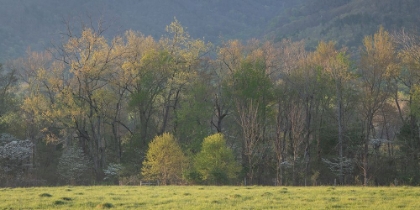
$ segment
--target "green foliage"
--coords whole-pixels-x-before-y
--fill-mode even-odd
[[[180,103],[180,107],[176,113],[176,134],[180,141],[181,145],[188,154],[196,154],[200,149],[202,141],[209,133],[209,122],[212,116],[212,110],[213,108],[211,103],[209,103],[209,94],[210,96],[212,91],[203,79],[198,79],[198,81],[191,85],[186,92],[185,100]]]
[[[273,86],[268,76],[265,71],[266,69],[265,61],[261,60],[257,58],[259,60],[253,61],[244,61],[241,65],[240,69],[235,72],[233,76],[234,83],[232,88],[234,96],[245,100],[260,99],[270,97],[270,88]]]
[[[0,62],[0,133],[5,132],[15,134],[20,134],[14,128],[15,126],[20,124],[21,117],[15,114],[17,110],[18,102],[14,92],[16,86],[18,81],[17,82],[16,71],[14,70],[6,70]],[[19,126],[18,127],[22,128]]]
[[[416,118],[420,118],[420,85],[414,84],[410,92],[410,93],[412,97],[412,101],[410,109],[410,111],[412,115],[418,117]]]
[[[196,170],[200,173],[202,178],[206,183],[211,184],[227,184],[233,179],[237,178],[239,171],[241,170],[234,158],[232,150],[226,146],[226,142],[222,134],[218,133],[212,135],[205,138],[202,144],[202,148],[195,158],[194,165]]]
[[[420,174],[419,170],[417,170],[420,165],[420,160],[419,162],[418,156],[420,149],[420,144],[419,127],[415,125],[406,123],[400,128],[398,136],[400,148],[398,154],[397,154],[399,158],[395,161],[398,161],[398,179],[403,182],[412,185],[417,185],[420,183],[419,178],[420,178]]]
[[[149,143],[149,148],[147,152],[145,161],[143,162],[142,173],[143,178],[147,180],[158,180],[162,184],[174,184],[179,183],[182,179],[182,173],[185,166],[185,157],[181,149],[173,135],[168,133],[164,133],[163,135],[155,137],[152,142]]]
[[[146,53],[141,59],[141,64],[136,68],[138,68],[136,73],[139,74],[139,78],[137,82],[136,92],[131,96],[132,98],[130,104],[132,107],[139,106],[144,106],[148,107],[152,106],[155,99],[163,90],[168,79],[168,72],[166,72],[169,65],[168,65],[171,59],[167,51],[157,52],[152,49],[145,49],[151,51]]]
[[[170,77],[170,73],[172,59],[167,51],[157,51],[154,49],[138,49],[141,50],[145,50],[144,54],[141,58],[141,62],[132,66],[126,68],[134,69],[135,79],[135,83],[133,86],[134,91],[130,95],[129,108],[135,111],[139,118],[138,129],[136,132],[140,135],[136,140],[141,143],[137,148],[142,150],[146,148],[147,144],[159,131],[158,123],[153,119],[158,112],[157,108],[162,102],[164,96],[165,98],[165,89],[167,88]]]

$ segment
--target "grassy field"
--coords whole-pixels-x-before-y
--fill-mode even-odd
[[[56,187],[34,188],[0,188],[0,209],[102,209],[219,209],[340,209],[420,209],[420,188],[412,187],[298,187],[223,186],[219,187],[215,186],[93,186],[91,187]]]

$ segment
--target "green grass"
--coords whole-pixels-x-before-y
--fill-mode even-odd
[[[296,187],[224,186],[103,186],[91,186],[87,187],[54,187],[32,188],[0,188],[0,209],[291,209],[295,210],[302,209],[420,209],[420,188],[416,187]]]

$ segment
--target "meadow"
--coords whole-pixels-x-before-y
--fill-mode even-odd
[[[60,187],[14,188],[0,188],[0,209],[295,209],[403,209],[420,209],[420,188],[416,187],[282,187],[242,186],[99,186],[77,187]]]

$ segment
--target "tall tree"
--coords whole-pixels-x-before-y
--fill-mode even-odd
[[[312,58],[315,65],[319,65],[328,76],[333,81],[335,88],[335,102],[337,127],[338,145],[339,167],[339,179],[341,184],[344,184],[344,175],[343,166],[344,158],[343,154],[344,128],[343,118],[345,106],[344,99],[344,92],[347,84],[352,76],[350,72],[350,61],[345,49],[339,51],[335,49],[335,44],[332,42],[320,42],[317,48],[313,54],[312,53]]]
[[[399,73],[395,78],[397,85],[394,86],[394,99],[400,117],[400,121],[402,124],[399,134],[399,139],[401,143],[404,156],[402,165],[406,165],[408,167],[402,167],[402,170],[406,177],[410,177],[410,179],[417,179],[420,175],[417,170],[412,170],[418,167],[419,163],[417,160],[420,148],[419,131],[420,130],[419,123],[420,110],[418,105],[420,92],[418,82],[420,78],[420,58],[419,54],[420,48],[420,37],[403,31],[401,31],[393,36],[399,49],[398,56],[400,64]],[[405,109],[404,107],[409,107],[409,109]]]
[[[287,183],[286,170],[291,164],[289,157],[290,151],[289,142],[297,138],[291,138],[294,135],[292,131],[298,131],[294,124],[296,118],[297,104],[294,98],[297,96],[296,89],[293,87],[291,82],[295,80],[290,77],[296,70],[302,66],[302,62],[306,57],[306,53],[303,42],[292,42],[289,40],[283,40],[278,48],[280,52],[278,57],[280,61],[279,69],[273,74],[272,73],[274,83],[276,84],[275,89],[276,104],[277,108],[276,113],[276,131],[274,143],[274,147],[276,164],[276,184],[283,185]],[[301,146],[296,145],[293,154],[295,154],[296,149]]]
[[[36,62],[42,62],[42,56],[36,61],[29,60],[29,68],[25,73],[30,76],[22,75],[23,79],[28,78],[29,90],[30,94],[25,97],[23,108],[35,119],[42,119],[50,125],[37,129],[46,134],[46,138],[52,140],[64,140],[65,143],[69,143],[75,138],[91,160],[98,180],[102,179],[102,171],[106,163],[107,132],[109,127],[109,115],[115,107],[116,100],[110,88],[109,83],[115,60],[119,56],[119,52],[115,51],[114,44],[108,45],[100,30],[96,31],[87,27],[79,37],[71,35],[68,41],[61,47],[57,48],[54,56],[59,60],[52,60],[52,54],[47,61],[38,67],[32,68]]]
[[[242,145],[242,151],[244,166],[247,171],[247,177],[249,185],[253,183],[254,173],[255,168],[261,159],[263,152],[261,146],[266,136],[266,127],[268,111],[268,106],[272,98],[272,84],[266,72],[266,65],[264,60],[258,60],[261,58],[253,58],[254,60],[244,61],[241,66],[233,75],[233,83],[231,88],[233,101],[236,109],[236,118],[239,125],[241,127],[243,140]]]
[[[174,120],[170,120],[175,118],[177,112],[185,90],[190,84],[190,82],[196,78],[197,74],[197,66],[199,65],[201,57],[208,51],[210,44],[198,39],[192,39],[188,33],[184,29],[178,20],[175,19],[166,29],[170,36],[159,40],[163,50],[168,53],[168,59],[170,70],[170,74],[163,94],[162,115],[159,134],[166,132],[176,130],[176,125]],[[173,125],[169,125],[171,121]]]
[[[361,90],[360,94],[361,102],[361,112],[363,119],[364,126],[363,133],[362,166],[364,180],[363,181],[363,185],[368,185],[369,177],[369,146],[371,141],[375,136],[374,118],[377,113],[384,105],[389,97],[391,92],[390,87],[393,87],[390,85],[391,79],[396,75],[396,63],[395,65],[396,53],[394,43],[390,35],[381,27],[378,32],[371,36],[364,37],[364,47],[361,52],[360,68],[359,71],[361,84]]]
[[[0,133],[8,132],[13,131],[10,123],[13,123],[13,117],[17,117],[15,116],[16,111],[14,107],[16,106],[16,100],[12,91],[14,90],[17,83],[17,77],[16,73],[17,73],[16,69],[10,69],[8,73],[0,62]]]

